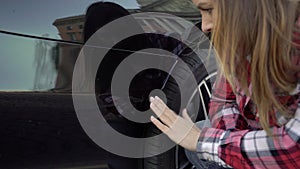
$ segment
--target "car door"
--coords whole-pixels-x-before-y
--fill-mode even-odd
[[[72,97],[72,83],[74,67],[83,45],[83,36],[86,8],[96,1],[92,0],[77,0],[69,1],[65,0],[45,1],[33,0],[21,2],[16,0],[2,1],[0,13],[0,131],[0,168],[109,168],[110,159],[115,157],[99,146],[86,134],[79,121],[76,114]],[[132,14],[146,12],[163,12],[184,18],[195,23],[201,19],[199,13],[191,2],[179,1],[137,0],[124,1],[116,0],[112,2],[120,4]],[[187,29],[186,25],[168,17],[154,18],[146,14],[135,18],[145,32],[183,32]],[[158,168],[164,166],[181,167],[178,158],[178,151],[172,151],[167,155],[168,159],[157,157],[149,159],[135,160],[138,164],[138,168],[150,168],[154,166],[149,164],[155,159]],[[138,136],[143,137],[152,133],[146,125]],[[120,120],[114,115],[108,114],[107,117],[118,122]],[[114,162],[122,164],[124,159],[116,158]],[[124,164],[130,159],[126,158]]]

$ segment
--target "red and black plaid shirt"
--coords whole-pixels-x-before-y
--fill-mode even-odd
[[[250,98],[245,95],[241,90],[237,89],[239,91],[237,95],[234,94],[232,89],[227,80],[222,76],[215,83],[213,95],[210,105],[210,119],[212,123],[212,128],[204,128],[200,136],[197,150],[199,153],[199,157],[203,159],[216,161],[223,165],[228,165],[235,168],[300,168],[300,122],[300,90],[298,85],[298,91],[293,95],[277,97],[288,106],[291,111],[295,112],[294,117],[290,119],[286,119],[278,113],[276,115],[278,122],[273,124],[272,130],[274,137],[269,137],[265,131],[260,126],[255,107]]]

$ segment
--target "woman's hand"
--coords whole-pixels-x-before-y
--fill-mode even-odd
[[[152,116],[151,117],[151,121],[164,133],[174,142],[191,151],[196,151],[197,142],[200,135],[200,130],[194,123],[190,118],[185,108],[183,111],[183,116],[182,117],[176,114],[170,109],[166,106],[166,105],[160,98],[156,96],[155,98],[151,97],[150,100],[150,107],[154,113],[158,116],[161,121]]]

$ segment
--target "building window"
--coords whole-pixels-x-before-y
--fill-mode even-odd
[[[76,34],[72,32],[73,33],[68,33],[69,37],[71,41],[77,41]]]
[[[68,31],[69,30],[72,30],[72,25],[71,27],[70,25],[66,27]]]
[[[81,24],[82,25],[78,25],[79,30],[80,29],[83,29],[83,25]]]

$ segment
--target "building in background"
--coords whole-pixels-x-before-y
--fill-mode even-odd
[[[85,20],[84,15],[81,15],[77,16],[73,16],[64,18],[56,19],[53,24],[58,30],[61,39],[68,41],[72,41],[81,42],[82,40],[82,34]]]
[[[55,82],[55,86],[53,90],[58,91],[64,92],[68,92],[71,91],[73,70],[75,63],[81,47],[81,45],[69,43],[59,43],[58,45],[57,43],[58,52],[58,56],[56,68],[57,68],[57,77]],[[83,37],[82,33],[83,33],[84,22],[85,20],[84,15],[80,15],[78,16],[74,16],[63,18],[56,19],[54,23],[53,24],[57,29],[62,40],[70,42],[81,42],[83,41]]]

